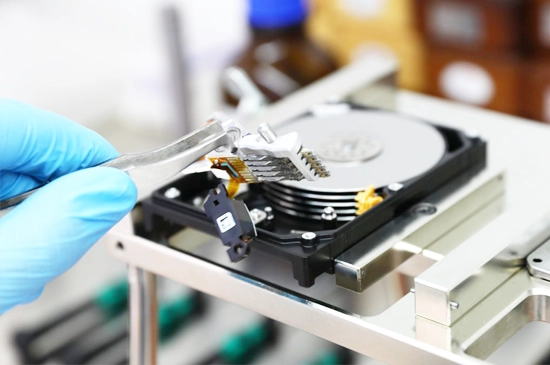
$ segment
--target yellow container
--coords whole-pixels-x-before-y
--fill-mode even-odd
[[[312,2],[312,10],[307,25],[307,31],[313,41],[330,53],[340,65],[345,65],[357,58],[369,56],[374,57],[391,55],[399,61],[400,65],[398,76],[399,86],[410,90],[423,91],[425,83],[424,59],[425,51],[421,35],[416,31],[413,25],[413,2],[409,0],[388,0],[384,1],[366,0],[317,0]],[[363,16],[366,12],[355,11],[355,15],[349,15],[350,3],[362,4],[375,3],[381,6],[381,10],[374,16],[369,17]]]
[[[414,2],[410,0],[312,0],[312,13],[326,12],[335,21],[341,22],[346,26],[358,30],[362,27],[370,27],[383,28],[397,30],[411,30],[415,28],[414,6]]]

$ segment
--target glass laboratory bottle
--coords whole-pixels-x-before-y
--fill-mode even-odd
[[[320,49],[307,38],[304,29],[304,22],[307,16],[307,7],[303,0],[249,0],[248,19],[251,32],[251,39],[249,45],[234,64],[244,70],[256,85],[267,97],[271,101],[275,101],[306,85],[323,77],[335,70],[336,66],[331,57]],[[236,104],[236,100],[226,93],[226,100],[232,104]]]

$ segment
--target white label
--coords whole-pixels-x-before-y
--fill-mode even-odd
[[[437,39],[445,42],[450,41],[469,44],[478,43],[482,38],[484,30],[481,15],[476,7],[470,4],[438,2],[433,4],[429,9],[428,18],[428,25],[431,35]]]
[[[541,43],[547,46],[550,46],[550,4],[548,3],[543,5],[541,10],[539,14],[539,35]]]
[[[341,5],[344,10],[349,14],[358,17],[372,18],[380,16],[384,9],[386,5],[386,0],[341,0]]]
[[[227,212],[216,220],[221,233],[224,233],[232,228],[236,225],[235,221],[231,213]]]
[[[468,62],[453,62],[443,69],[439,78],[439,86],[445,96],[451,99],[470,104],[483,106],[487,104],[493,99],[495,92],[495,87],[494,82],[490,74],[483,68],[475,64]]]
[[[550,123],[550,86],[547,86],[544,92],[543,99],[543,107],[542,105],[543,111],[543,121],[547,123]]]

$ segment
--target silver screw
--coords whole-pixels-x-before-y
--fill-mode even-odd
[[[269,124],[265,123],[263,123],[259,125],[258,129],[258,133],[262,136],[265,141],[269,143],[273,143],[277,138],[277,136]]]
[[[180,196],[181,194],[181,193],[178,189],[174,187],[171,187],[165,191],[164,196],[169,199],[174,199]]]
[[[414,214],[421,215],[431,215],[436,213],[438,208],[434,205],[430,203],[420,203],[416,205],[415,205],[412,210]]]
[[[403,188],[403,184],[399,183],[390,183],[392,184],[388,185],[388,189],[392,191],[396,192],[402,189]]]
[[[273,220],[274,218],[273,210],[272,207],[268,206],[267,205],[264,209],[264,213],[265,212],[267,216],[266,217],[267,220]]]
[[[259,210],[257,209],[253,209],[250,211],[250,215],[253,220],[253,221],[258,219],[259,215]]]
[[[202,204],[203,206],[203,199],[200,197],[198,196],[193,199],[193,205],[197,207],[201,206]]]
[[[457,302],[451,301],[450,304],[450,308],[453,310],[455,310],[459,308],[459,304]]]
[[[323,223],[323,229],[329,230],[338,228],[337,214],[334,208],[329,206],[330,207],[325,207],[321,216],[321,219]]]
[[[323,210],[323,212],[321,218],[324,220],[333,220],[337,218],[337,215],[333,207],[325,207]]]
[[[309,248],[313,247],[318,243],[318,239],[317,235],[313,232],[306,232],[301,235],[301,243],[303,247]]]

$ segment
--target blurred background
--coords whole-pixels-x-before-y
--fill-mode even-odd
[[[260,106],[277,100],[361,57],[392,57],[400,62],[399,87],[550,124],[550,0],[142,0],[0,0],[0,97],[16,99],[62,114],[101,133],[122,152],[135,152],[150,149],[201,126],[211,112],[221,110],[238,117],[252,113]],[[37,302],[12,310],[0,318],[0,357],[2,364],[39,363],[125,363],[127,289],[124,283],[125,265],[110,258],[102,244],[97,245],[72,269],[49,286]],[[378,363],[296,330],[275,324],[245,310],[193,292],[169,282],[161,282],[161,331],[164,342],[159,364],[210,363],[294,363],[299,364]],[[245,71],[236,75],[223,72],[234,65]],[[242,348],[250,338],[259,339],[253,348]]]

